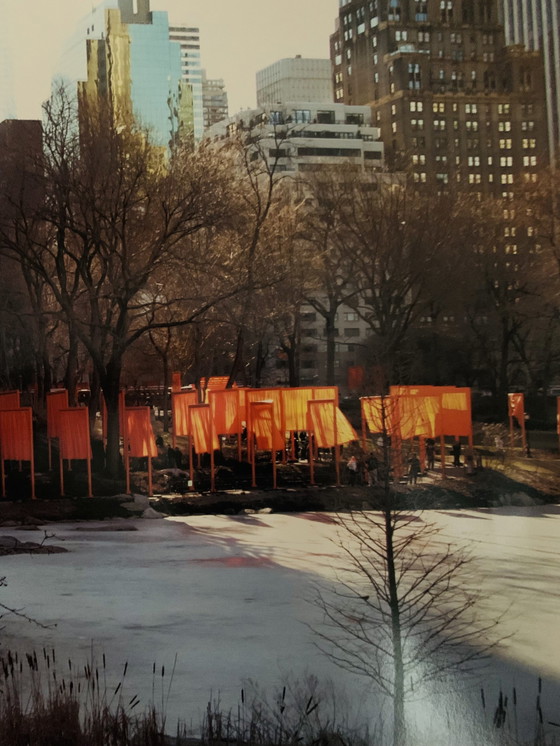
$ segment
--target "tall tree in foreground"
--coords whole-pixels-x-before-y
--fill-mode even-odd
[[[319,589],[315,600],[323,614],[323,625],[316,631],[320,648],[340,667],[367,678],[391,703],[393,715],[393,746],[407,746],[407,737],[405,705],[409,698],[427,693],[426,687],[438,682],[448,685],[454,674],[473,670],[496,644],[496,627],[498,619],[485,617],[476,606],[480,598],[467,551],[446,541],[436,526],[423,515],[405,508],[406,495],[390,481],[390,447],[388,431],[396,405],[394,400],[383,398],[380,416],[384,426],[379,485],[371,504],[371,510],[351,511],[338,516],[341,564],[335,589]]]

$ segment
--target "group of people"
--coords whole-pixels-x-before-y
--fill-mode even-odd
[[[349,485],[365,484],[368,486],[373,486],[383,483],[387,473],[386,465],[378,459],[374,452],[370,452],[363,457],[358,459],[355,455],[350,456],[346,464],[347,480]]]
[[[382,484],[385,478],[387,471],[374,452],[357,456],[352,454],[346,463],[347,484],[351,485],[364,484],[371,486]],[[425,442],[425,464],[424,471],[419,456],[414,452],[407,460],[406,479],[408,484],[416,484],[423,473],[435,469],[435,459],[436,443],[433,438],[427,438]],[[451,447],[451,453],[454,467],[464,467],[466,475],[473,475],[478,470],[482,468],[482,464],[479,452],[470,449],[465,453],[464,460],[461,462],[462,446],[460,441],[456,440]]]

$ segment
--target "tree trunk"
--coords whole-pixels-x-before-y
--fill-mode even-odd
[[[75,407],[77,403],[76,399],[77,379],[78,344],[76,338],[71,329],[69,329],[69,347],[64,382],[65,387],[68,392],[68,402],[70,407]]]
[[[120,362],[111,361],[107,367],[106,373],[102,380],[102,386],[107,412],[107,435],[106,458],[106,471],[109,477],[116,480],[121,477],[120,431],[119,414],[119,399],[121,368]]]
[[[405,746],[404,689],[404,670],[402,646],[402,633],[400,619],[400,607],[394,562],[393,529],[391,519],[391,511],[388,503],[385,508],[385,534],[387,569],[387,578],[390,600],[392,631],[393,664],[394,672],[393,710],[393,726],[394,730],[393,741],[394,746]]]
[[[326,385],[330,386],[335,385],[335,362],[336,344],[335,311],[330,311],[325,317],[325,321],[326,325],[325,329],[326,345]]]
[[[244,344],[244,335],[243,330],[240,326],[238,332],[235,357],[231,368],[226,388],[231,388],[236,380],[236,379],[242,368]],[[247,384],[246,379],[242,383]]]
[[[169,408],[169,394],[170,382],[170,373],[168,357],[167,354],[163,357],[163,382],[164,386],[163,395],[163,432],[168,433],[169,431],[169,416],[168,412]]]

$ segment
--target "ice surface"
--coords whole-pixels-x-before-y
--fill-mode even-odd
[[[104,652],[115,681],[128,660],[126,691],[148,702],[154,694],[156,703],[161,701],[161,665],[165,666],[164,698],[175,656],[177,664],[166,710],[170,723],[181,717],[198,722],[209,698],[219,696],[225,706],[236,706],[245,680],[251,679],[267,690],[310,672],[344,690],[357,709],[370,714],[375,710],[366,684],[334,666],[315,646],[311,628],[319,622],[320,611],[308,601],[314,581],[333,578],[337,563],[336,526],[327,514],[310,514],[176,517],[160,521],[129,521],[138,531],[96,531],[97,524],[59,524],[48,527],[69,553],[44,556],[4,556],[0,573],[7,576],[8,587],[0,590],[0,600],[7,606],[23,608],[26,614],[55,627],[47,631],[13,618],[3,619],[2,647],[27,650],[45,645],[56,648],[59,658],[80,662]],[[441,526],[443,538],[468,543],[474,551],[477,577],[490,609],[508,612],[500,633],[512,635],[502,652],[494,657],[483,677],[463,689],[462,699],[479,708],[481,685],[485,688],[489,718],[500,686],[508,693],[516,686],[523,727],[533,733],[538,675],[543,677],[542,703],[546,718],[558,722],[560,694],[560,646],[557,638],[560,615],[560,508],[555,506],[467,511],[451,511],[429,514]],[[152,668],[155,661],[158,673],[153,681]]]

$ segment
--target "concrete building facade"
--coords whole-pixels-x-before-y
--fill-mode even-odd
[[[327,59],[303,58],[299,55],[294,58],[286,58],[277,61],[256,73],[257,106],[262,106],[279,102],[288,102],[309,101],[326,103],[333,101],[331,62]]]

